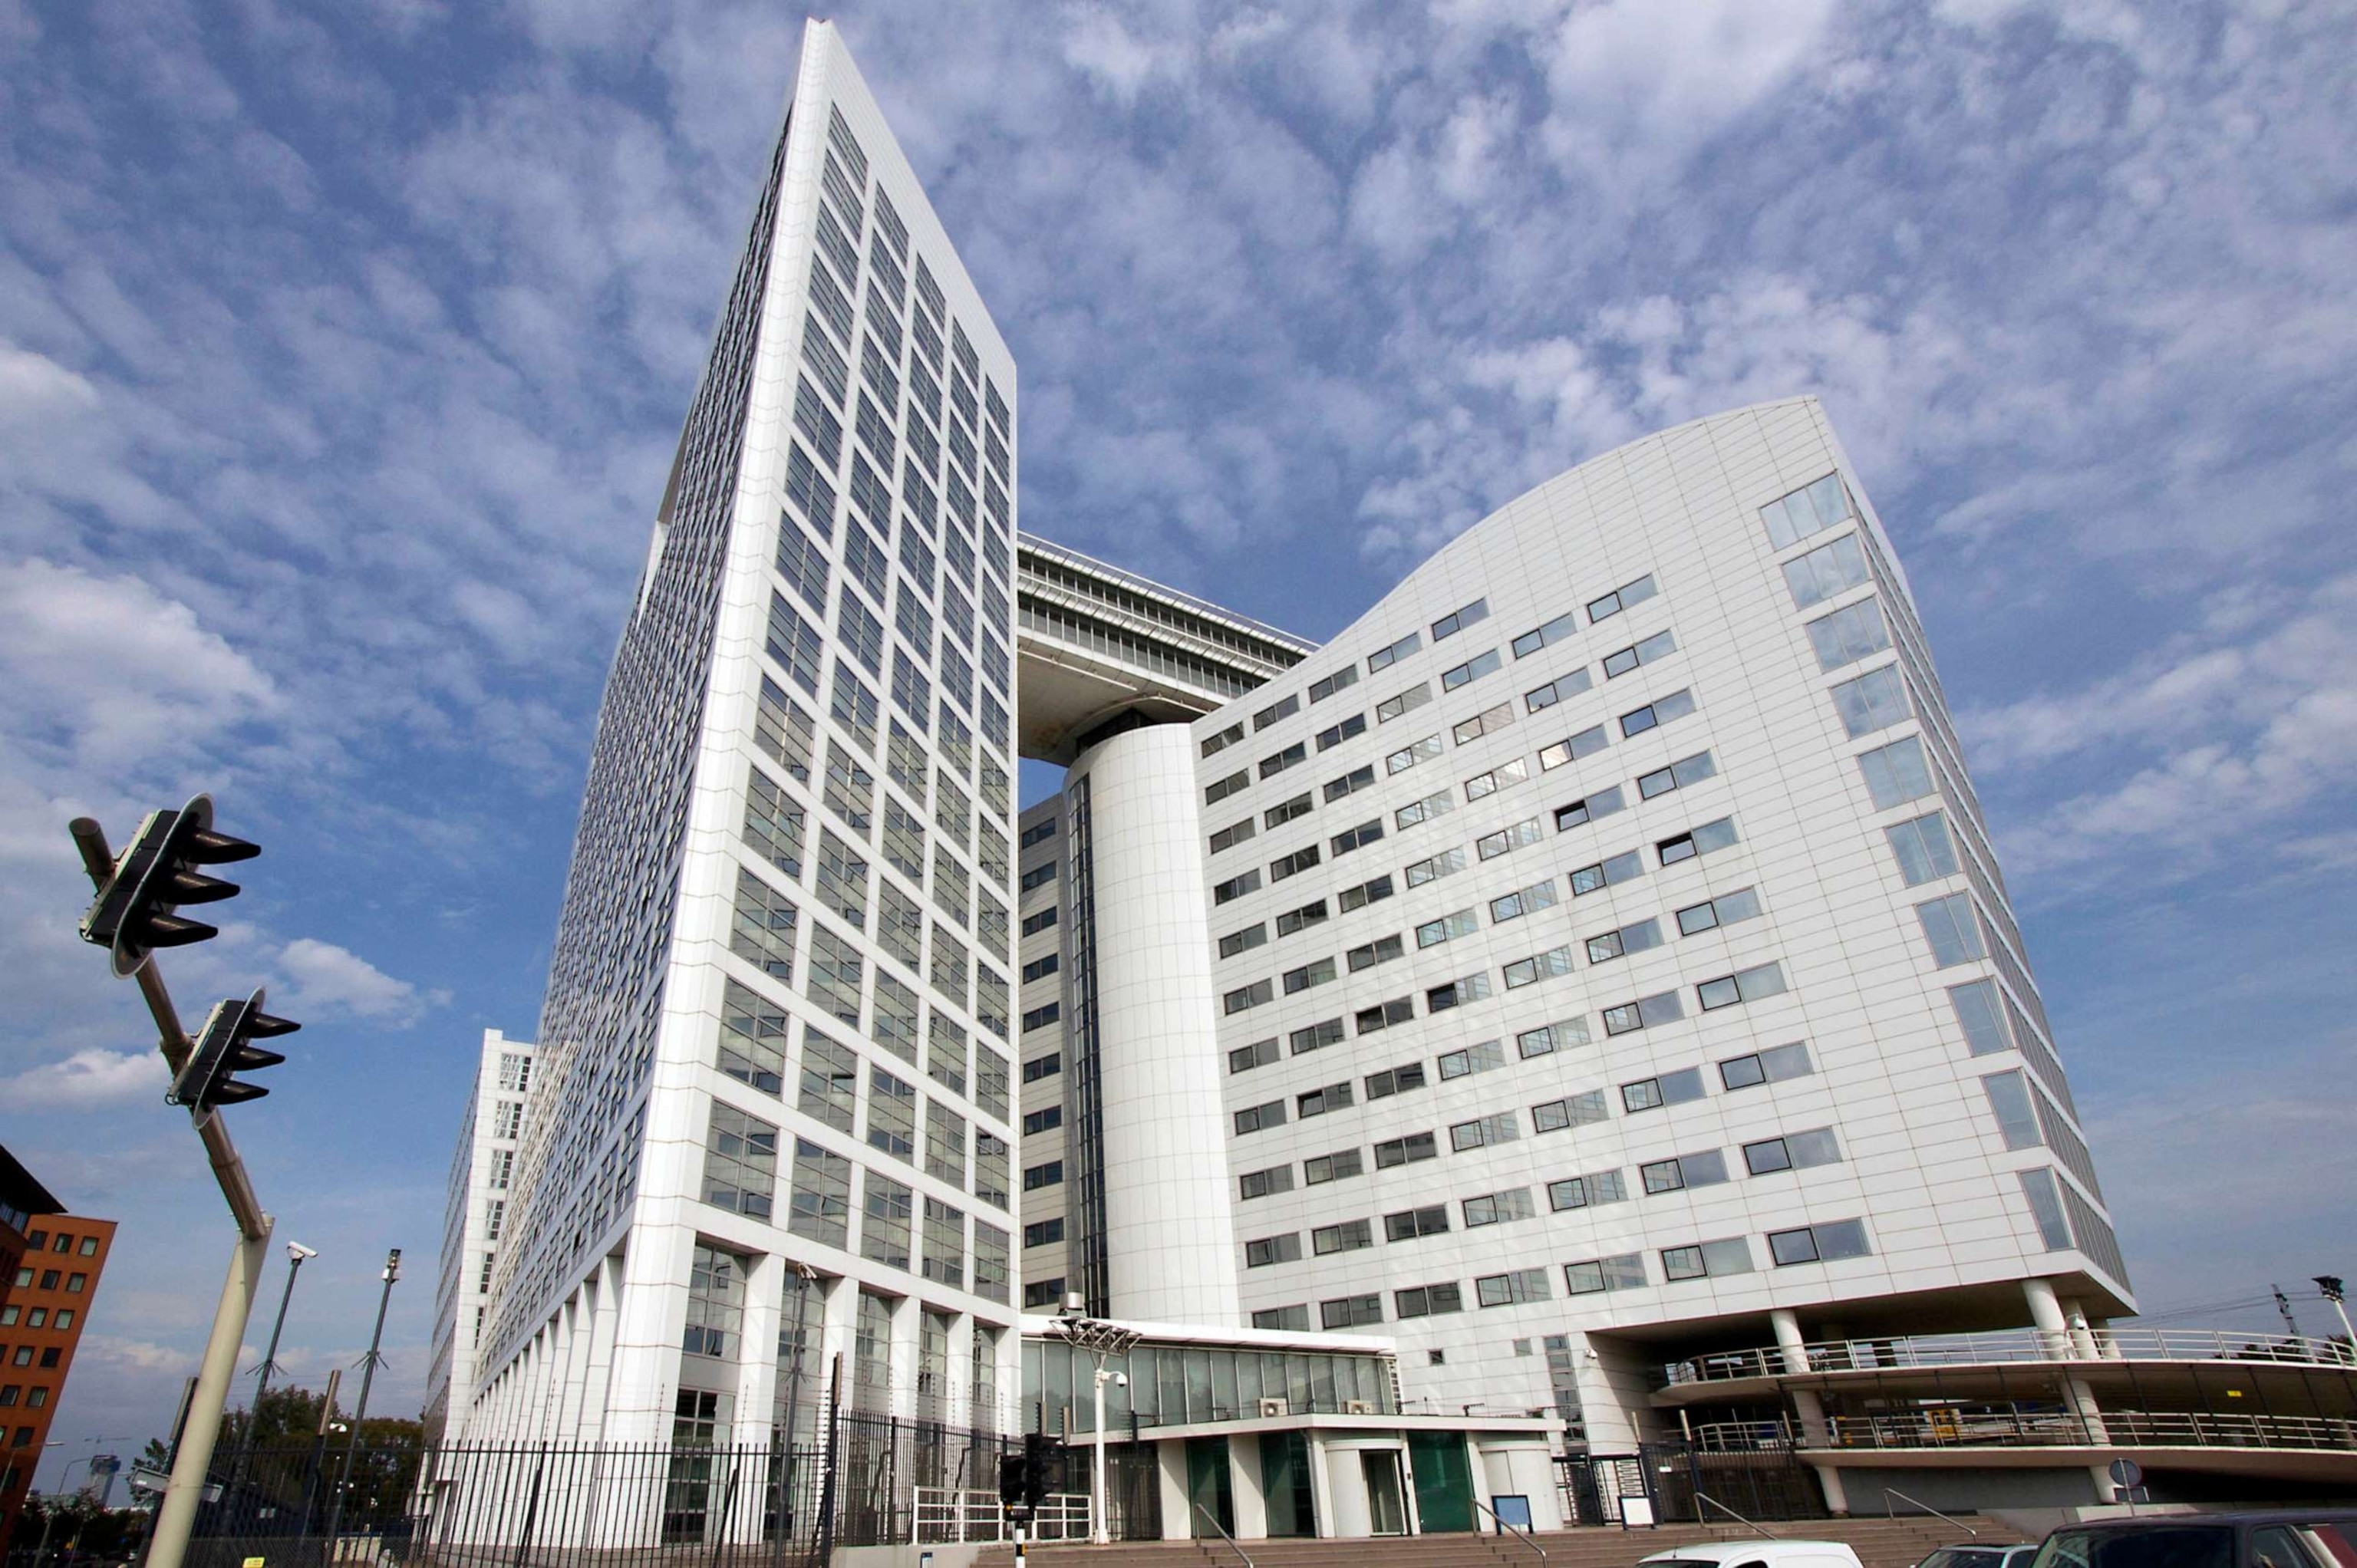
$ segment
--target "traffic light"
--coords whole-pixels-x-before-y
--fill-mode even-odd
[[[120,977],[134,974],[145,964],[152,949],[202,941],[218,934],[218,928],[174,914],[180,905],[213,902],[236,896],[238,885],[201,874],[196,867],[248,859],[261,853],[258,845],[213,832],[210,797],[199,793],[178,811],[157,811],[147,816],[80,926],[83,940],[111,948],[113,972]]]
[[[176,1079],[167,1101],[188,1109],[194,1121],[201,1125],[219,1106],[243,1102],[266,1096],[268,1089],[237,1080],[232,1074],[271,1067],[285,1061],[284,1055],[250,1044],[254,1037],[272,1037],[294,1032],[300,1025],[263,1013],[264,991],[258,987],[246,1000],[218,1003],[208,1019],[185,1068]]]
[[[1055,1487],[1056,1478],[1053,1473],[1059,1445],[1047,1434],[1035,1432],[1025,1434],[1024,1450],[1023,1500],[1035,1511],[1042,1506],[1046,1498]]]

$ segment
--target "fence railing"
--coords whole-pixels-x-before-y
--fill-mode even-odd
[[[1828,1434],[1835,1446],[1853,1448],[2075,1446],[2238,1447],[2357,1451],[2357,1420],[2315,1416],[2104,1411],[2088,1422],[2066,1412],[2018,1413],[1932,1411],[1827,1418]]]
[[[2034,1328],[1996,1333],[1817,1341],[1798,1348],[1807,1371],[1893,1370],[2086,1360],[2276,1362],[2343,1369],[2357,1368],[2357,1351],[2345,1342],[2303,1336],[2241,1334],[2209,1330],[2130,1328],[2050,1334]],[[1669,1364],[1661,1370],[1666,1385],[1784,1376],[1794,1370],[1783,1347],[1766,1346],[1714,1353]]]
[[[914,1541],[918,1544],[991,1543],[1012,1540],[1013,1525],[996,1490],[918,1487],[914,1497]],[[1090,1540],[1092,1519],[1089,1498],[1085,1494],[1054,1493],[1045,1498],[1026,1526],[1027,1539],[1039,1543]]]

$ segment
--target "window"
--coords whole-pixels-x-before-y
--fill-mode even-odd
[[[1222,905],[1255,891],[1262,886],[1262,873],[1257,869],[1252,869],[1217,884],[1213,886],[1214,905]]]
[[[1221,958],[1226,959],[1265,944],[1268,937],[1266,923],[1256,923],[1252,926],[1222,936],[1219,940],[1218,950]]]
[[[1479,922],[1474,911],[1469,908],[1421,924],[1415,929],[1417,945],[1421,950],[1473,934],[1479,929]],[[1396,944],[1396,938],[1389,939]],[[1354,970],[1360,966],[1353,962]]]
[[[1441,756],[1444,748],[1440,736],[1436,733],[1386,755],[1385,762],[1386,776],[1394,776],[1426,760]]]
[[[1831,1129],[1816,1129],[1741,1145],[1748,1173],[1755,1176],[1838,1163],[1842,1158],[1835,1135]]]
[[[1253,1327],[1306,1332],[1310,1328],[1307,1305],[1294,1305],[1275,1308],[1255,1310],[1251,1317]]]
[[[1249,787],[1251,780],[1249,775],[1242,770],[1206,786],[1205,794],[1206,804],[1215,804]]]
[[[867,1260],[903,1269],[910,1267],[911,1221],[914,1208],[912,1189],[871,1169],[863,1174],[864,1215],[860,1237],[860,1255]]]
[[[1608,680],[1616,678],[1675,651],[1677,647],[1672,631],[1665,630],[1605,656],[1603,668]]]
[[[1662,1255],[1665,1280],[1673,1283],[1699,1278],[1754,1273],[1754,1267],[1746,1240],[1734,1238],[1663,1250]]]
[[[1904,684],[1896,665],[1888,665],[1832,688],[1832,698],[1849,738],[1855,739],[1913,717]]]
[[[1245,1262],[1249,1269],[1278,1263],[1298,1261],[1302,1255],[1299,1233],[1294,1233],[1247,1240],[1245,1244]]]
[[[1059,1276],[1050,1279],[1027,1282],[1024,1288],[1024,1304],[1026,1308],[1058,1305],[1064,1293],[1065,1278]]]
[[[1443,1054],[1436,1062],[1440,1079],[1445,1081],[1501,1068],[1506,1064],[1502,1041],[1492,1039]]]
[[[1286,995],[1292,995],[1333,981],[1338,976],[1334,959],[1327,957],[1286,972],[1282,976],[1283,990]]]
[[[1232,1074],[1250,1070],[1256,1067],[1272,1064],[1278,1059],[1277,1041],[1274,1036],[1266,1039],[1232,1049],[1228,1054],[1229,1071]]]
[[[1628,1253],[1566,1264],[1564,1270],[1566,1295],[1577,1295],[1646,1287],[1648,1281],[1641,1253]]]
[[[1462,1153],[1474,1149],[1517,1141],[1521,1135],[1519,1119],[1513,1112],[1493,1114],[1454,1124],[1448,1130],[1453,1152]]]
[[[1360,1150],[1353,1148],[1306,1159],[1303,1168],[1305,1185],[1314,1186],[1363,1175],[1363,1163]]]
[[[1411,633],[1390,645],[1371,653],[1366,660],[1367,671],[1371,674],[1377,673],[1395,663],[1399,660],[1416,652],[1421,645],[1418,634]]]
[[[1986,958],[1986,952],[1975,917],[1975,912],[1970,895],[1960,892],[1917,905],[1917,913],[1938,968],[1944,968]]]
[[[1026,1248],[1052,1244],[1064,1240],[1064,1218],[1059,1217],[1050,1219],[1026,1224],[1023,1232],[1023,1243]]]
[[[1436,1158],[1437,1152],[1436,1136],[1427,1132],[1409,1134],[1400,1138],[1378,1142],[1373,1146],[1376,1168],[1384,1169]]]
[[[1024,918],[1020,924],[1020,934],[1025,937],[1034,935],[1042,930],[1053,928],[1059,924],[1059,910],[1055,906],[1049,906]]]
[[[1486,619],[1490,614],[1485,596],[1441,618],[1430,626],[1431,639],[1437,643],[1464,628]]]
[[[1877,599],[1870,596],[1810,622],[1804,626],[1823,671],[1832,671],[1889,648],[1889,636]]]
[[[1535,1212],[1529,1189],[1519,1187],[1466,1198],[1459,1201],[1463,1223],[1469,1230],[1532,1218]]]
[[[1024,964],[1021,969],[1021,980],[1025,984],[1060,972],[1060,954],[1049,953]]]
[[[1857,760],[1876,809],[1886,810],[1932,793],[1933,787],[1919,737],[1910,736],[1879,748],[1860,754]]]
[[[1027,1033],[1060,1021],[1060,1003],[1056,1001],[1051,1001],[1039,1007],[1028,1010],[1022,1015],[1022,1030]]]
[[[1342,1021],[1338,1017],[1296,1029],[1288,1036],[1288,1046],[1293,1055],[1300,1055],[1340,1043],[1343,1037]]]
[[[1550,879],[1491,900],[1489,904],[1490,917],[1493,923],[1503,923],[1540,910],[1555,907],[1558,901],[1554,883]]]
[[[1421,886],[1464,870],[1468,863],[1465,850],[1459,846],[1407,865],[1403,872],[1407,886],[1411,888]]]
[[[1553,1181],[1546,1186],[1552,1209],[1561,1211],[1626,1200],[1628,1195],[1624,1176],[1617,1168]]]
[[[1506,964],[1501,972],[1507,990],[1512,990],[1570,973],[1574,968],[1571,949],[1566,944]]]
[[[1210,853],[1216,854],[1254,838],[1258,831],[1254,819],[1247,817],[1233,824],[1212,833],[1209,838]]]
[[[1258,777],[1263,779],[1271,778],[1305,760],[1308,755],[1306,743],[1297,742],[1279,752],[1261,759],[1258,765]]]
[[[2030,1208],[2046,1251],[2069,1250],[2074,1244],[2065,1217],[2057,1180],[2051,1168],[2041,1167],[2018,1173],[2021,1187]]]
[[[1942,811],[1934,811],[1925,815],[1891,825],[1885,831],[1906,885],[1911,886],[1959,873],[1959,863]]]
[[[1351,1087],[1348,1082],[1330,1085],[1299,1094],[1297,1098],[1297,1114],[1304,1120],[1350,1107],[1354,1103]]]
[[[1272,830],[1306,815],[1312,811],[1311,796],[1306,792],[1263,812],[1263,826]]]
[[[1515,715],[1512,703],[1496,705],[1454,725],[1451,733],[1455,745],[1463,746],[1486,735],[1495,734],[1514,723]]]
[[[1018,891],[1027,892],[1055,882],[1058,872],[1058,863],[1049,861],[1025,871],[1021,875]]]
[[[1323,787],[1322,794],[1325,802],[1330,803],[1361,789],[1372,787],[1375,780],[1373,767],[1370,764],[1361,767],[1346,775],[1328,782]]]
[[[1830,474],[1762,508],[1760,513],[1773,548],[1779,550],[1846,521],[1852,514],[1845,489],[1837,474]]]
[[[1433,1205],[1385,1215],[1384,1223],[1387,1242],[1397,1242],[1415,1240],[1426,1236],[1446,1233],[1451,1229],[1447,1205]]]
[[[1059,1160],[1026,1168],[1023,1176],[1023,1187],[1026,1191],[1033,1191],[1061,1184],[1063,1177],[1062,1162]]]
[[[870,1146],[904,1160],[911,1159],[914,1148],[915,1113],[915,1091],[912,1086],[878,1068],[870,1069],[870,1091],[866,1141]]]
[[[1626,808],[1620,788],[1613,786],[1557,809],[1554,816],[1556,831],[1562,832],[1618,812]]]
[[[1549,770],[1599,752],[1609,746],[1610,741],[1603,725],[1593,725],[1561,741],[1542,748],[1537,755],[1543,771]]]
[[[1619,722],[1624,738],[1631,737],[1694,713],[1695,704],[1689,690],[1682,689],[1622,715]]]
[[[1394,891],[1392,875],[1386,874],[1361,884],[1341,889],[1337,896],[1337,902],[1341,912],[1348,913],[1393,897]]]
[[[1361,1218],[1316,1229],[1312,1232],[1312,1254],[1321,1256],[1342,1251],[1371,1248],[1373,1244],[1371,1222]]]
[[[1868,568],[1857,534],[1851,533],[1785,563],[1782,569],[1796,608],[1808,609],[1867,581]]]
[[[1567,611],[1535,628],[1514,638],[1511,646],[1517,660],[1527,657],[1572,636],[1577,631],[1577,619],[1573,613]]]
[[[1394,1316],[1403,1319],[1463,1311],[1462,1289],[1456,1282],[1444,1283],[1398,1290],[1394,1293]]]
[[[1585,1017],[1572,1017],[1518,1033],[1517,1045],[1520,1056],[1525,1059],[1589,1043],[1591,1036]]]
[[[1535,714],[1593,688],[1593,679],[1584,664],[1544,685],[1526,692],[1523,698],[1526,712]]]
[[[1022,1081],[1028,1084],[1061,1073],[1060,1053],[1050,1053],[1046,1056],[1025,1062],[1022,1068]]]
[[[1482,799],[1501,789],[1527,780],[1531,775],[1528,758],[1517,758],[1487,772],[1472,777],[1464,782],[1463,789],[1468,801]]]
[[[1300,711],[1302,703],[1298,693],[1283,698],[1275,703],[1258,711],[1254,717],[1254,727],[1256,733]]]
[[[1762,910],[1755,889],[1744,888],[1678,910],[1675,916],[1682,936],[1690,936],[1758,917]]]
[[[778,1129],[716,1100],[710,1107],[702,1201],[753,1218],[766,1219],[770,1217],[777,1176]]]
[[[1984,1090],[2007,1150],[2042,1146],[2045,1142],[2029,1089],[2022,1073],[2018,1069],[1983,1077]]]
[[[1427,1081],[1424,1066],[1420,1060],[1407,1063],[1369,1075],[1364,1080],[1365,1098],[1370,1101],[1424,1088]]]
[[[1502,665],[1499,650],[1491,649],[1444,671],[1441,679],[1443,691],[1455,691],[1487,674],[1496,671]]]
[[[1716,767],[1711,754],[1706,751],[1679,760],[1667,767],[1641,776],[1636,781],[1641,798],[1649,800],[1716,776]]]
[[[1542,820],[1533,817],[1476,840],[1476,849],[1479,859],[1485,861],[1540,842],[1543,836]]]
[[[1792,1043],[1720,1061],[1718,1067],[1724,1088],[1732,1090],[1811,1075],[1813,1069],[1805,1044]]]
[[[1360,674],[1355,664],[1341,668],[1330,675],[1312,682],[1308,689],[1309,701],[1313,704],[1326,700],[1337,693],[1356,683]]]
[[[1653,577],[1649,574],[1590,602],[1586,608],[1591,624],[1601,621],[1655,596],[1658,591]]]
[[[1320,1323],[1324,1329],[1334,1330],[1366,1325],[1378,1325],[1383,1322],[1380,1294],[1364,1294],[1324,1301],[1320,1303]]]
[[[1382,819],[1376,818],[1331,837],[1330,842],[1331,854],[1337,858],[1383,839],[1385,830]],[[1315,849],[1309,852],[1311,858],[1308,864],[1317,865]]]
[[[1661,946],[1663,940],[1658,920],[1651,918],[1586,940],[1585,946],[1588,961],[1591,965],[1609,961],[1627,954],[1647,950]]]
[[[1483,1308],[1515,1305],[1550,1299],[1546,1270],[1531,1269],[1477,1278],[1475,1282],[1477,1304]]]
[[[1948,988],[1948,994],[1959,1025],[1965,1036],[1970,1054],[1976,1056],[1999,1053],[2014,1048],[2001,1014],[1995,982],[1984,979]]]
[[[1869,1255],[1870,1251],[1862,1222],[1857,1219],[1818,1223],[1793,1230],[1769,1233],[1767,1238],[1774,1265],[1781,1267],[1810,1262],[1847,1259]]]
[[[1375,710],[1378,725],[1390,722],[1421,707],[1431,701],[1430,682],[1420,683],[1380,703]]]
[[[1294,1185],[1292,1166],[1288,1164],[1259,1171],[1244,1173],[1239,1176],[1240,1199],[1252,1200],[1293,1190]]]
[[[1056,836],[1060,830],[1060,823],[1057,818],[1050,817],[1022,830],[1019,841],[1019,848],[1028,849]]]
[[[1706,1012],[1740,1004],[1746,1004],[1782,993],[1788,989],[1779,963],[1770,962],[1699,984],[1696,988],[1700,1007]]]
[[[1443,816],[1453,811],[1457,805],[1454,791],[1445,789],[1398,809],[1394,813],[1395,825],[1404,829]]]
[[[1274,860],[1268,865],[1269,879],[1272,883],[1284,881],[1293,875],[1319,865],[1321,859],[1319,848],[1313,843]]]
[[[1027,1136],[1056,1129],[1062,1125],[1063,1107],[1060,1104],[1052,1104],[1039,1110],[1026,1113],[1022,1122],[1022,1131]]]
[[[1239,1110],[1232,1114],[1234,1132],[1241,1135],[1283,1125],[1286,1122],[1286,1108],[1284,1101],[1276,1100],[1256,1106]]]
[[[1730,818],[1721,818],[1656,843],[1658,862],[1664,867],[1707,854],[1738,842],[1738,835]]]
[[[1326,900],[1318,899],[1296,909],[1280,913],[1275,919],[1276,936],[1283,937],[1292,935],[1310,926],[1323,922],[1329,917]]]
[[[1620,1092],[1625,1110],[1631,1112],[1676,1105],[1702,1099],[1706,1092],[1699,1069],[1685,1068],[1622,1085]]]
[[[1658,993],[1602,1010],[1606,1035],[1609,1036],[1656,1026],[1683,1018],[1684,1015],[1679,992],[1672,991]]]
[[[1206,759],[1243,738],[1243,725],[1239,722],[1208,736],[1200,744],[1200,756]]]

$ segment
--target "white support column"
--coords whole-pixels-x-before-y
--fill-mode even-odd
[[[1169,1440],[1155,1444],[1161,1498],[1162,1535],[1164,1540],[1187,1540],[1194,1534],[1189,1480],[1186,1445],[1183,1440]]]
[[[1771,1322],[1786,1375],[1803,1375],[1810,1370],[1805,1340],[1795,1313],[1787,1307],[1771,1310]],[[1832,1447],[1829,1427],[1817,1391],[1792,1385],[1787,1388],[1799,1420],[1803,1445],[1816,1450]],[[1830,1512],[1838,1517],[1848,1516],[1845,1484],[1838,1469],[1829,1464],[1812,1464]]]
[[[2022,1282],[2026,1300],[2047,1355],[2059,1361],[2093,1358],[2092,1343],[2083,1353],[2071,1332],[2071,1324],[2050,1280],[2032,1277]],[[2091,1446],[2107,1446],[2109,1440],[2097,1403],[2084,1380],[2066,1372],[2059,1379],[2066,1400],[2085,1429]],[[2115,1489],[2104,1465],[2089,1466],[2099,1503],[2115,1501]]]

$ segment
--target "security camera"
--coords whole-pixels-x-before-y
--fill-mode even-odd
[[[1113,1380],[1117,1387],[1126,1388],[1130,1382],[1126,1373],[1118,1371],[1114,1373]]]
[[[318,1255],[317,1251],[296,1242],[290,1241],[285,1244],[290,1262],[296,1263],[314,1258]]]

